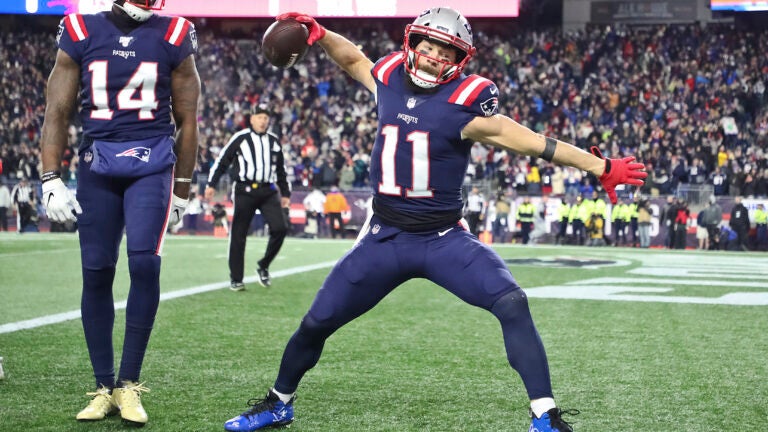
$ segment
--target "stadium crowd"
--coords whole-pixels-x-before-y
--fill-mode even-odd
[[[673,194],[680,183],[712,184],[717,195],[768,196],[768,96],[765,91],[768,78],[768,34],[719,25],[692,25],[597,28],[580,32],[563,33],[559,29],[532,31],[480,21],[474,30],[478,53],[468,70],[495,80],[500,89],[500,111],[539,132],[584,146],[600,144],[607,157],[631,152],[646,164],[651,174],[644,190],[650,194]],[[305,59],[292,69],[274,69],[259,53],[260,30],[228,35],[213,31],[200,21],[198,63],[204,87],[198,178],[204,179],[216,156],[233,132],[244,126],[243,113],[256,103],[267,103],[275,113],[273,128],[285,145],[289,179],[296,189],[337,185],[343,190],[366,187],[370,149],[377,122],[371,94],[338,72],[320,49],[311,49]],[[55,53],[55,29],[48,31],[0,31],[0,153],[3,181],[39,177],[39,137],[45,105],[44,87]],[[538,159],[532,159],[477,145],[473,151],[473,164],[467,174],[469,180],[496,180],[501,188],[522,193],[591,194],[594,180],[573,169],[561,169]],[[399,23],[384,21],[346,21],[345,35],[359,43],[368,56],[375,59],[398,48],[402,37]],[[70,128],[71,147],[64,156],[65,179],[74,186],[78,130],[76,124]]]

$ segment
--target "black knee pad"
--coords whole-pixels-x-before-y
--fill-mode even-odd
[[[528,303],[527,296],[522,289],[516,289],[501,297],[495,302],[490,311],[502,322],[506,321],[519,319],[522,317],[530,317],[530,313]]]

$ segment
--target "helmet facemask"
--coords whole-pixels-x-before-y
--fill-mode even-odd
[[[405,68],[411,79],[418,86],[424,88],[433,88],[440,84],[444,84],[458,77],[475,52],[472,42],[471,28],[465,18],[458,12],[450,8],[441,7],[426,10],[411,24],[407,25],[405,29],[404,48],[406,54],[405,63]],[[456,51],[456,58],[454,63],[416,51],[416,46],[425,39],[431,42],[450,47]],[[419,64],[422,59],[426,59],[437,64],[437,74],[434,75],[420,68]]]
[[[148,20],[153,15],[153,11],[158,11],[163,9],[164,7],[165,0],[124,0],[122,3],[118,0],[115,5],[126,13],[130,17],[135,20],[141,22]]]

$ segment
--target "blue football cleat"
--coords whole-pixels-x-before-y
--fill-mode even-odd
[[[264,428],[269,428],[286,426],[293,422],[294,418],[293,405],[295,395],[287,404],[283,402],[271,389],[263,400],[250,399],[247,404],[253,408],[225,422],[224,427],[226,431],[253,431]]]
[[[577,410],[562,410],[559,408],[552,408],[539,418],[532,414],[532,420],[529,428],[529,432],[573,432],[572,426],[561,418],[561,414],[576,415],[580,412]]]

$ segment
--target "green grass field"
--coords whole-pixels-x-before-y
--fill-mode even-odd
[[[562,407],[579,409],[582,414],[569,418],[577,431],[764,431],[768,422],[768,255],[684,252],[603,248],[501,246],[497,248],[530,298],[532,312],[547,349],[556,397]],[[527,398],[520,379],[506,362],[499,325],[489,313],[466,305],[429,282],[415,279],[399,288],[373,310],[328,339],[320,364],[307,374],[299,390],[294,431],[527,431]],[[208,237],[170,237],[165,246],[162,277],[162,301],[141,377],[152,391],[142,398],[150,417],[147,431],[219,431],[224,421],[242,411],[248,398],[261,397],[275,379],[281,353],[333,262],[351,246],[351,241],[288,240],[272,268],[273,286],[267,290],[254,282],[254,265],[266,245],[263,238],[250,238],[246,257],[251,278],[244,293],[229,292],[225,240]],[[77,239],[71,235],[28,235],[0,234],[0,356],[5,357],[6,380],[0,381],[0,431],[112,431],[125,429],[118,417],[87,425],[76,422],[73,416],[88,403],[85,393],[93,390],[92,374],[79,320],[80,275]],[[115,301],[124,301],[128,285],[124,250],[115,284]],[[119,358],[125,310],[117,310],[115,341]],[[21,329],[46,319],[53,323]]]

